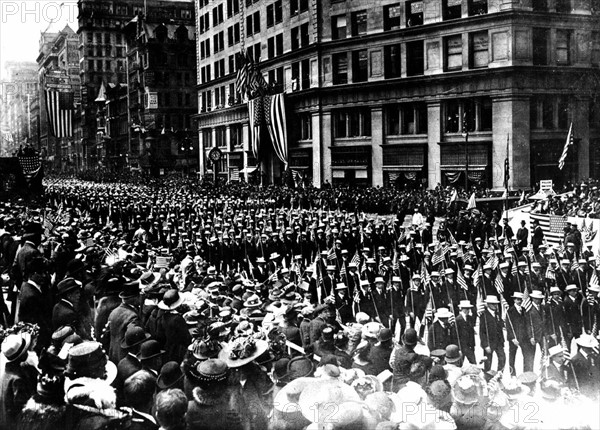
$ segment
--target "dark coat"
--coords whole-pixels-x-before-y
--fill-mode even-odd
[[[385,370],[391,370],[389,364],[390,357],[393,349],[393,345],[390,341],[385,344],[378,344],[372,347],[369,354],[369,360],[371,361],[375,375],[379,374]]]
[[[97,305],[96,310],[96,314],[94,326],[96,336],[100,336],[102,333],[108,321],[108,318],[111,312],[118,307],[121,303],[121,299],[116,295],[111,295],[100,298]]]
[[[237,387],[222,387],[209,391],[204,390],[197,386],[193,391],[193,398],[189,401],[186,419],[189,430],[219,430],[223,429],[240,430],[248,429],[249,425],[248,418],[249,414],[240,391]]]
[[[440,322],[436,320],[431,327],[428,337],[428,346],[431,351],[438,349],[445,349],[450,344],[457,344],[457,338],[456,334],[457,332],[455,326],[448,323],[443,327]]]
[[[592,363],[592,356],[590,355],[586,358],[580,351],[572,357],[571,361],[575,375],[579,384],[581,394],[595,400],[598,396],[599,387],[600,381],[600,373],[598,365],[598,356],[594,357],[595,361],[594,366]]]
[[[117,364],[117,376],[116,380],[121,387],[126,379],[138,371],[142,369],[142,363],[134,355],[128,354]]]
[[[183,359],[186,351],[192,340],[186,323],[182,316],[178,313],[168,312],[163,314],[162,318],[160,320],[161,330],[164,334],[165,338],[164,349],[165,349],[164,362],[172,361],[181,362]]]
[[[539,310],[532,305],[531,309],[527,313],[527,327],[529,331],[529,339],[534,338],[536,342],[542,344],[543,340],[544,332],[545,320],[546,318],[545,314],[544,309],[540,304]]]
[[[54,306],[52,314],[52,325],[54,329],[58,328],[65,325],[69,325],[75,328],[78,324],[79,318],[77,312],[74,308],[72,303],[64,299],[62,299]]]
[[[520,314],[514,306],[508,309],[508,316],[506,320],[507,338],[509,342],[515,339],[521,344],[529,343],[530,341],[528,325],[529,325],[529,319],[524,309],[522,309]]]
[[[37,373],[34,367],[24,363],[7,362],[0,378],[0,429],[6,430],[14,428],[18,415],[35,391],[37,381],[36,379]]]
[[[131,324],[139,325],[139,322],[137,310],[132,307],[122,303],[110,313],[108,320],[110,337],[110,342],[108,354],[110,360],[114,363],[118,363],[127,354],[121,347],[121,343],[123,340],[127,329]]]
[[[40,330],[38,338],[38,345],[42,347],[50,344],[52,329],[52,312],[53,314],[52,299],[49,290],[42,287],[41,291],[31,283],[25,282],[22,286],[20,292],[20,301],[18,317],[19,321],[34,324],[38,324]]]
[[[17,252],[12,268],[12,276],[17,286],[20,286],[23,281],[29,277],[28,266],[30,261],[37,257],[41,257],[42,256],[39,250],[30,242],[25,242],[21,249]]]
[[[484,348],[489,347],[493,350],[504,347],[503,322],[499,317],[495,317],[486,309],[481,317],[479,330],[481,347]]]
[[[475,325],[475,318],[473,315],[469,315],[466,319],[461,313],[456,318],[456,324],[458,329],[459,337],[459,347],[461,351],[474,351],[475,345],[475,333],[474,329]]]

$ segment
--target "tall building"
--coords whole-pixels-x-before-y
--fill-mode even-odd
[[[600,174],[600,99],[600,25],[598,0],[587,2],[570,0],[426,0],[359,2],[344,0],[275,0],[271,1],[199,0],[197,4],[198,52],[198,76],[200,164],[203,173],[213,168],[206,155],[216,145],[225,156],[215,166],[224,175],[249,172],[258,166],[250,156],[248,110],[235,91],[236,55],[242,48],[259,61],[265,80],[286,92],[289,165],[319,185],[323,183],[410,187],[459,184],[503,187],[505,158],[509,159],[511,188],[529,187],[546,178],[560,183]],[[259,165],[268,179],[279,182],[284,164],[271,155]],[[564,169],[559,172],[558,163],[571,122],[575,139]]]
[[[86,149],[87,167],[102,166],[112,168],[150,169],[152,164],[157,172],[175,167],[181,157],[173,152],[180,152],[177,141],[181,133],[174,135],[175,131],[190,129],[189,116],[197,111],[196,97],[187,94],[195,93],[193,87],[195,80],[195,37],[193,0],[144,0],[122,1],[100,0],[79,0],[79,27],[82,86],[82,140]],[[120,105],[121,92],[127,93],[127,124],[121,114],[117,114],[119,125],[107,133],[106,127],[118,120],[106,117],[111,100]],[[171,151],[164,152],[167,141],[175,148]],[[149,161],[155,159],[166,165],[159,166]],[[105,94],[99,98],[100,88],[104,85]],[[179,63],[184,55],[187,63]],[[185,27],[185,41],[183,28],[176,33],[181,26]],[[158,145],[157,151],[148,151]],[[148,152],[155,155],[148,158]]]
[[[61,29],[54,29],[52,25],[40,35],[39,52],[37,59],[39,86],[39,102],[34,112],[39,121],[39,136],[40,150],[48,171],[77,171],[83,168],[83,162],[81,142],[80,112],[81,100],[81,80],[79,74],[79,58],[78,37],[75,31],[68,25]],[[51,111],[60,109],[70,112],[68,118],[64,115],[59,121],[56,115],[48,114],[48,107],[54,99],[54,107]],[[60,122],[64,129],[63,133],[56,132]]]
[[[19,147],[29,144],[37,148],[38,143],[35,119],[35,107],[37,102],[38,94],[37,64],[32,62],[22,62],[8,61],[4,63],[5,80],[0,83],[0,156],[9,156],[18,151]]]

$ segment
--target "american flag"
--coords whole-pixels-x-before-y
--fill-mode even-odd
[[[337,257],[334,246],[332,246],[328,253],[327,258],[327,260],[331,261],[336,259]]]
[[[529,296],[529,292],[527,288],[524,288],[522,305],[523,309],[528,312],[532,308],[532,304],[531,300]]]
[[[564,233],[564,229],[567,223],[567,217],[544,214],[530,214],[530,221],[532,222],[537,219],[547,242],[558,247],[563,245]]]
[[[72,137],[73,131],[74,94],[71,92],[61,92],[54,90],[46,89],[45,93],[46,97],[46,106],[51,133],[57,138]]]
[[[351,263],[352,263],[356,264],[357,268],[360,266],[360,254],[359,256],[358,251],[356,251],[351,261]]]
[[[457,257],[461,259],[461,261],[464,257],[463,251],[461,246],[459,246],[453,234],[449,231],[450,238],[450,242],[452,246],[456,246],[457,252]]]
[[[32,156],[18,156],[19,163],[22,169],[25,178],[29,183],[37,175],[41,172],[41,161],[40,156],[36,154]]]
[[[444,257],[448,251],[449,249],[448,245],[447,244],[443,244],[437,248],[433,256],[432,257],[432,265],[436,265],[440,264],[444,261]]]
[[[248,101],[248,107],[250,127],[250,140],[252,152],[255,158],[259,158],[260,143],[262,123],[263,117],[263,100],[261,96],[256,98]]]
[[[593,271],[592,269],[592,273],[590,276],[589,284],[598,284],[600,283],[597,275],[597,271],[594,269]]]
[[[489,264],[492,268],[492,270],[496,270],[499,264],[499,260],[495,254],[492,254],[490,258],[488,259],[487,264]]]
[[[247,92],[248,76],[248,58],[246,57],[246,53],[243,51],[239,54],[238,59],[242,64],[238,69],[235,83],[236,91],[242,95],[245,96]]]
[[[497,291],[501,296],[504,292],[504,287],[502,279],[500,275],[496,276],[494,283]]]
[[[284,95],[281,93],[270,96],[268,95],[264,97],[265,121],[268,130],[272,141],[274,150],[279,159],[287,165],[288,157],[287,147],[288,143],[287,138],[287,125],[284,99]]]
[[[500,298],[502,310],[502,313],[504,316],[505,319],[508,313],[509,307],[509,306],[506,300],[502,294],[500,294]]]
[[[575,257],[572,262],[571,267],[571,271],[574,271],[579,270],[580,267],[576,257]]]
[[[462,289],[466,291],[468,290],[468,286],[460,267],[457,266],[457,283]]]
[[[573,145],[574,144],[573,129],[573,125],[571,122],[563,151],[559,160],[558,165],[558,166],[561,171],[564,167],[568,152],[569,147]]]

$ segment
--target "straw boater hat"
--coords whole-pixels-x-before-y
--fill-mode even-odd
[[[243,366],[253,361],[263,354],[268,350],[268,343],[263,340],[258,340],[251,337],[240,337],[233,340],[229,343],[225,345],[219,354],[219,359],[226,363],[228,367],[235,368]]]
[[[541,291],[537,290],[533,290],[531,294],[530,292],[530,298],[535,299],[544,299],[544,295]]]
[[[496,296],[494,295],[487,295],[485,302],[487,304],[499,304],[500,302]]]

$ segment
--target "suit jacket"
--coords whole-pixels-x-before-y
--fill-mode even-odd
[[[369,360],[372,364],[374,373],[376,376],[385,370],[391,370],[389,363],[390,358],[393,348],[393,344],[390,342],[383,344],[377,344],[373,346],[369,354]]]
[[[430,332],[428,338],[428,346],[431,351],[438,349],[444,349],[450,344],[457,344],[456,334],[457,332],[454,326],[448,323],[443,327],[440,322],[436,320],[430,328]]]
[[[183,359],[188,347],[191,343],[191,337],[186,323],[181,314],[174,312],[165,312],[160,322],[165,338],[164,348],[165,352],[164,358],[164,362],[172,361],[181,362]]]
[[[23,363],[7,362],[0,376],[0,429],[10,429],[15,428],[17,417],[29,399],[36,391],[36,382],[37,371],[31,366]]]
[[[78,316],[77,312],[74,308],[72,303],[62,298],[53,308],[52,317],[52,325],[55,330],[62,326],[67,325],[71,325],[75,330],[78,323]]]
[[[41,257],[41,253],[35,246],[33,243],[26,241],[21,248],[17,253],[12,268],[13,280],[14,278],[16,286],[20,286],[23,281],[28,278],[30,274],[27,269],[30,261],[37,257]]]
[[[565,314],[565,319],[567,324],[568,330],[573,336],[578,337],[582,332],[582,321],[580,311],[581,300],[581,296],[577,295],[574,299],[567,295],[564,300],[563,303]]]
[[[111,295],[100,298],[97,305],[96,310],[96,316],[94,324],[94,329],[97,337],[101,335],[106,325],[109,316],[111,312],[121,304],[121,299],[116,295]]]
[[[52,302],[52,298],[49,291],[42,287],[41,291],[35,286],[28,282],[24,282],[21,288],[19,297],[20,303],[18,317],[19,315],[19,321],[34,324],[38,324],[40,330],[38,340],[38,346],[49,346],[52,332],[52,315],[53,311]]]
[[[110,342],[108,355],[110,360],[114,363],[119,363],[121,359],[125,357],[126,353],[121,347],[121,343],[123,340],[128,327],[133,324],[140,325],[138,314],[137,310],[128,305],[122,303],[118,307],[113,310],[109,316],[108,320],[110,337]]]
[[[506,320],[507,338],[509,342],[515,339],[522,344],[525,342],[529,343],[530,339],[529,318],[522,307],[520,314],[513,305],[508,311],[508,316]]]
[[[464,314],[459,314],[456,318],[456,324],[458,329],[459,337],[459,347],[462,352],[474,350],[475,346],[475,333],[474,329],[475,325],[475,316],[470,315],[465,319]]]
[[[579,351],[572,357],[571,361],[576,378],[580,388],[580,392],[584,395],[592,399],[597,398],[599,389],[600,375],[598,364],[599,359],[598,356],[594,358],[589,354],[587,358]],[[592,359],[596,362],[592,365]]]
[[[503,323],[499,316],[495,317],[486,309],[481,317],[479,330],[481,347],[484,348],[489,347],[493,350],[504,347]]]
[[[530,309],[527,313],[527,326],[530,339],[534,338],[536,342],[542,344],[543,340],[544,332],[544,327],[546,318],[544,308],[540,305],[539,309],[537,309],[532,305]]]

